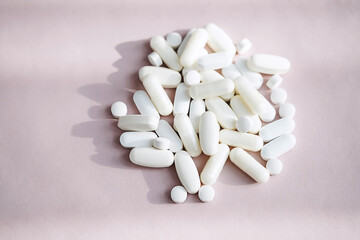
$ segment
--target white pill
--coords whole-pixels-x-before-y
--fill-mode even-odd
[[[200,145],[199,139],[193,127],[189,118],[186,114],[177,114],[174,119],[174,123],[186,150],[192,157],[196,157],[200,155],[202,151]]]
[[[287,98],[287,92],[282,88],[277,88],[273,90],[272,91],[270,97],[271,102],[276,105],[285,103],[285,102]]]
[[[152,145],[153,140],[157,138],[157,135],[153,132],[124,132],[120,137],[120,143],[123,147],[127,148],[142,147],[151,147]]]
[[[199,135],[200,143],[203,153],[207,155],[213,155],[217,152],[218,148],[219,140],[219,135],[220,127],[218,123],[215,115],[213,112],[207,111],[202,114],[200,119],[199,126]]]
[[[256,135],[247,133],[242,133],[235,131],[227,129],[224,129],[220,131],[220,142],[234,147],[240,147],[246,150],[252,151],[255,152],[259,151],[263,146],[263,142],[262,138]]]
[[[164,150],[168,150],[170,146],[170,141],[167,139],[162,137],[158,137],[158,138],[153,139],[153,144],[152,146],[157,149]]]
[[[143,80],[143,84],[145,88],[156,108],[160,114],[160,115],[165,116],[170,115],[173,110],[173,105],[167,94],[164,89],[161,85],[160,82],[156,76],[157,75],[148,74]]]
[[[193,32],[195,32],[195,30],[197,29],[193,28],[189,30],[181,43],[178,49],[177,50],[178,55],[181,56],[186,46],[189,39]]]
[[[142,90],[139,90],[135,92],[133,96],[133,100],[137,108],[142,115],[151,115],[155,117],[160,118],[159,114],[157,110],[152,102],[150,98],[146,92]]]
[[[126,131],[152,131],[156,129],[158,127],[159,119],[151,115],[127,115],[119,118],[118,125],[119,128]]]
[[[201,173],[200,177],[203,184],[211,185],[215,183],[217,180],[222,170],[229,155],[230,150],[228,146],[225,144],[219,144],[217,152],[208,159]]]
[[[180,181],[189,194],[195,194],[199,189],[201,184],[200,181],[199,174],[197,170],[196,166],[193,160],[187,152],[183,151],[179,151],[179,152],[175,154],[175,168]]]
[[[225,78],[233,80],[240,76],[241,76],[241,74],[239,70],[236,66],[235,64],[232,64],[224,68],[222,68],[222,74]]]
[[[195,85],[200,83],[200,75],[198,71],[194,70],[191,70],[187,72],[185,76],[184,81],[187,86],[190,86]]]
[[[267,160],[266,167],[269,171],[270,175],[276,175],[280,174],[283,168],[283,165],[281,161],[277,159],[270,159],[268,162]]]
[[[187,198],[187,193],[186,189],[182,186],[175,186],[171,191],[171,198],[174,203],[178,203],[179,204],[185,202]]]
[[[173,33],[169,33],[166,37],[166,40],[169,45],[173,48],[177,48],[181,44],[182,38],[180,34],[176,32],[171,32]]]
[[[255,54],[250,57],[250,58],[247,63],[248,67],[252,70],[256,72],[259,72],[267,74],[285,74],[289,69],[291,65],[288,59],[284,58],[284,57],[268,54]]]
[[[261,88],[261,87],[263,83],[263,78],[261,74],[257,72],[255,72],[251,70],[247,67],[247,59],[242,57],[238,59],[237,59],[235,64],[238,68],[240,72],[242,75],[247,77],[252,85],[257,89]]]
[[[201,81],[204,82],[209,82],[219,80],[225,79],[224,78],[221,74],[216,71],[212,70],[208,70],[210,71],[204,71],[200,72]]]
[[[137,165],[147,167],[157,168],[168,167],[172,165],[174,161],[174,155],[171,151],[167,150],[162,150],[156,149],[152,147],[136,147],[131,150],[130,153],[129,157],[131,162]]]
[[[205,104],[203,100],[202,99],[198,99],[196,100],[192,100],[190,104],[189,117],[193,127],[196,133],[197,132],[198,134],[199,130],[199,123],[201,115],[205,112]]]
[[[290,103],[285,103],[281,105],[279,109],[279,114],[281,118],[287,118],[285,117],[293,118],[295,114],[296,110],[294,105]]]
[[[240,148],[235,148],[231,150],[230,155],[230,159],[234,164],[251,177],[257,182],[260,183],[264,183],[268,181],[270,177],[269,172],[265,167],[264,167],[250,155],[247,152]]]
[[[275,109],[271,104],[271,103],[266,100],[265,105],[265,110],[259,114],[260,119],[264,122],[269,122],[273,121],[276,115],[276,111]]]
[[[201,57],[197,60],[197,68],[201,71],[205,71],[218,69],[223,68],[228,66],[232,63],[233,55],[232,53],[228,52],[215,52],[217,53],[213,53],[205,55]]]
[[[163,67],[147,66],[143,66],[139,71],[139,77],[141,81],[145,78],[146,75],[151,74],[155,75],[160,82],[161,85],[165,88],[176,88],[177,86],[181,81],[181,75],[179,72]]]
[[[251,118],[245,117],[241,117],[237,120],[236,125],[236,127],[239,132],[241,133],[245,133],[249,132],[252,128],[252,124],[253,124],[251,120],[249,119]]]
[[[188,114],[190,103],[190,97],[188,88],[184,83],[180,83],[176,89],[174,100],[174,108],[173,112],[174,116],[181,113],[186,114]]]
[[[223,80],[218,80],[210,82],[206,82],[191,86],[189,89],[189,93],[192,98],[195,99],[204,99],[216,97],[225,94],[230,93],[234,90],[235,86],[233,81],[229,79],[225,79]]]
[[[291,134],[284,134],[264,145],[260,153],[261,157],[265,160],[274,159],[279,157],[289,151],[295,146],[296,142],[296,138]]]
[[[208,39],[208,34],[206,30],[202,28],[199,28],[194,31],[191,35],[180,58],[180,63],[185,67],[189,67],[193,65],[197,59],[199,53],[204,47],[205,46]]]
[[[214,199],[215,195],[215,191],[213,187],[209,185],[203,185],[199,190],[198,195],[199,199],[203,202],[206,203],[210,202]]]
[[[150,44],[151,48],[160,55],[161,58],[166,65],[170,68],[176,71],[181,71],[182,67],[180,63],[179,58],[177,54],[174,49],[170,46],[162,36],[156,36],[151,39]]]
[[[207,31],[209,36],[208,38],[208,42],[207,42],[211,49],[212,49],[216,52],[229,51],[234,57],[236,50],[235,46],[232,40],[221,28],[216,25],[212,23],[210,23],[205,26],[205,28]]]
[[[212,111],[216,116],[217,119],[219,123],[222,128],[230,129],[234,129],[236,128],[235,123],[236,125],[237,118],[235,114],[228,104],[222,99],[218,97],[214,98],[212,98],[206,99],[205,104],[208,110],[208,111]]]
[[[283,81],[283,79],[280,75],[276,74],[269,78],[269,79],[266,84],[268,88],[272,90],[275,89],[280,86]]]
[[[289,118],[283,118],[272,122],[261,128],[259,132],[259,136],[263,139],[264,143],[272,140],[284,134],[292,133],[295,127],[295,123],[293,119]]]
[[[158,127],[155,131],[158,136],[161,137],[168,139],[170,141],[169,150],[173,152],[177,152],[183,149],[183,145],[181,140],[177,134],[168,122],[164,120],[160,120],[158,126]]]
[[[252,46],[252,43],[246,38],[243,39],[238,43],[236,45],[237,52],[241,55],[242,55],[248,52]]]
[[[209,54],[207,50],[204,48],[200,50],[198,56],[198,58],[202,57]]]
[[[153,52],[149,54],[148,57],[149,62],[154,66],[157,66],[158,67],[162,65],[163,63],[161,58],[158,53],[154,52]]]
[[[123,102],[118,101],[114,103],[113,103],[111,107],[111,114],[112,114],[114,118],[118,118],[126,115],[127,113],[127,107],[125,103]]]

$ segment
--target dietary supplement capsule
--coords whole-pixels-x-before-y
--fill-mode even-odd
[[[234,44],[232,40],[221,28],[216,25],[212,23],[208,23],[205,27],[208,33],[208,42],[207,42],[211,49],[212,49],[216,52],[228,51],[229,52],[234,56],[236,52],[236,49]]]
[[[160,116],[158,112],[147,93],[146,92],[142,90],[139,90],[135,92],[133,96],[133,100],[135,104],[141,115],[151,115],[157,118],[160,118]]]
[[[157,168],[168,167],[172,165],[174,161],[174,155],[171,151],[167,150],[161,150],[151,147],[139,147],[137,148],[133,148],[130,152],[130,153],[129,157],[131,162],[137,165],[147,167]]]
[[[256,135],[251,134],[247,133],[240,133],[240,132],[227,129],[222,129],[220,132],[220,142],[234,147],[240,147],[250,151],[254,151],[255,152],[260,150],[263,146],[263,142],[262,138]]]
[[[190,97],[188,87],[184,84],[186,83],[180,83],[176,89],[174,100],[174,108],[173,112],[174,116],[181,113],[186,114],[188,114],[190,105]]]
[[[150,44],[151,48],[156,52],[157,52],[165,64],[170,68],[176,71],[181,71],[182,67],[180,63],[179,58],[176,52],[175,51],[167,42],[162,36],[156,36],[151,39]]]
[[[225,80],[218,80],[210,82],[206,82],[191,86],[189,89],[189,93],[192,98],[195,99],[204,99],[216,97],[225,94],[230,93],[234,90],[235,86],[233,81],[228,79],[223,79]]]
[[[200,187],[200,180],[198,172],[195,164],[193,160],[187,152],[183,151],[179,151],[179,152],[175,154],[175,168],[178,176],[181,183],[187,191],[188,193],[193,194],[197,193]]]
[[[185,67],[191,67],[195,62],[201,49],[203,49],[208,39],[208,34],[206,30],[202,28],[199,28],[194,31],[191,35],[181,55],[180,60],[181,65]]]
[[[200,118],[199,127],[199,136],[201,148],[205,155],[213,155],[217,152],[218,148],[219,140],[219,135],[220,127],[218,123],[215,115],[213,112],[207,111],[202,114]]]
[[[248,67],[252,70],[256,72],[259,72],[267,74],[285,74],[289,69],[291,65],[288,59],[284,58],[284,57],[268,54],[255,54],[250,57],[250,58],[247,63]]]
[[[177,152],[183,149],[183,145],[181,140],[177,134],[171,126],[166,120],[160,120],[158,126],[158,127],[155,131],[158,136],[161,137],[168,139],[170,141],[169,150],[173,152]]]
[[[195,131],[196,132],[198,133],[199,131],[199,125],[200,117],[205,111],[205,104],[203,100],[202,99],[198,99],[196,100],[192,100],[190,104],[190,106],[189,117]]]
[[[247,59],[242,57],[238,59],[237,59],[235,63],[237,67],[243,76],[247,77],[252,85],[257,89],[261,88],[261,87],[263,83],[263,78],[261,74],[257,72],[255,72],[249,69],[247,65]]]
[[[272,122],[261,128],[259,132],[259,136],[263,139],[264,142],[268,142],[284,134],[287,134],[292,133],[295,127],[295,123],[293,119],[289,118],[283,118]]]
[[[158,127],[159,119],[153,116],[149,115],[127,115],[119,118],[118,123],[118,127],[123,130],[128,131],[152,131],[156,129]]]
[[[235,123],[236,125],[237,118],[235,114],[228,104],[222,99],[218,97],[214,98],[210,98],[205,100],[205,104],[208,110],[214,113],[219,123],[222,128],[230,129],[234,129],[236,128]]]
[[[178,56],[181,56],[187,44],[189,39],[193,32],[195,32],[196,28],[193,28],[189,30],[181,43],[178,49],[177,50]]]
[[[153,140],[157,138],[157,135],[153,132],[124,132],[120,137],[120,143],[123,147],[127,148],[142,147],[151,147],[153,142]]]
[[[199,58],[197,61],[197,68],[201,71],[205,71],[219,69],[229,66],[232,62],[233,54],[229,52],[223,51],[225,52],[219,52],[208,54]]]
[[[260,152],[262,159],[266,160],[266,161],[270,159],[275,159],[279,157],[289,151],[295,146],[296,142],[296,138],[291,134],[284,134],[280,136],[271,141],[264,145]]]
[[[159,80],[161,85],[165,88],[176,88],[177,86],[181,81],[181,74],[178,72],[168,68],[151,66],[145,66],[139,69],[139,78],[142,82],[146,75],[150,74],[155,75],[158,80]]]

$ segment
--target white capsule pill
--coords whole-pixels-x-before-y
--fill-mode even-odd
[[[208,110],[208,111],[212,111],[216,116],[217,119],[219,123],[222,128],[230,129],[234,129],[236,128],[235,123],[236,125],[237,118],[235,114],[228,104],[222,99],[218,97],[214,98],[210,98],[205,100],[205,104]]]
[[[158,137],[158,138],[153,139],[152,146],[157,149],[165,150],[169,149],[170,145],[170,141],[167,139],[162,137]]]
[[[193,28],[189,30],[181,43],[178,49],[177,50],[178,55],[181,56],[186,46],[189,39],[193,32],[195,32],[195,30],[197,29]]]
[[[265,110],[259,114],[260,119],[264,122],[269,122],[273,121],[276,115],[276,112],[275,108],[271,105],[271,103],[266,100],[265,105],[264,103],[265,109]]]
[[[239,70],[238,69],[235,64],[232,64],[224,68],[222,68],[222,74],[225,78],[233,80],[240,76],[241,76],[241,74]]]
[[[127,107],[125,103],[123,102],[118,101],[114,103],[113,103],[111,107],[111,114],[112,114],[114,118],[118,118],[126,115],[127,113]]]
[[[199,135],[200,143],[203,153],[207,155],[213,155],[217,152],[218,148],[219,140],[219,135],[220,127],[218,123],[215,115],[213,112],[207,111],[202,114],[200,119],[199,126]]]
[[[295,127],[295,123],[293,119],[289,118],[283,118],[272,122],[261,128],[259,132],[259,136],[263,139],[264,143],[272,140],[284,134],[292,133]]]
[[[272,90],[275,89],[280,86],[283,81],[283,79],[280,75],[276,74],[269,78],[269,79],[266,84],[268,88]]]
[[[215,183],[217,180],[222,170],[229,155],[230,150],[228,146],[225,144],[219,144],[217,152],[208,159],[201,173],[200,177],[203,184],[211,185]]]
[[[157,66],[158,67],[162,65],[163,63],[161,58],[158,53],[154,52],[153,52],[149,54],[148,57],[149,62],[154,66]]]
[[[268,54],[255,54],[250,57],[250,58],[247,63],[248,67],[252,70],[256,72],[259,72],[267,74],[285,74],[289,69],[291,65],[288,59],[284,58],[284,57]]]
[[[296,110],[294,105],[290,103],[285,103],[281,105],[279,109],[279,114],[281,118],[287,118],[285,117],[292,118],[293,118],[295,114]]]
[[[157,135],[153,132],[124,132],[120,137],[120,143],[123,147],[127,148],[142,147],[151,147],[152,145],[153,140],[157,138]]]
[[[279,157],[289,151],[295,146],[296,142],[296,138],[291,134],[284,134],[264,145],[260,153],[261,157],[265,160],[274,159]]]
[[[206,203],[210,202],[214,199],[215,195],[215,191],[213,187],[209,185],[205,185],[201,187],[200,188],[198,194],[199,199],[203,202]]]
[[[237,52],[241,55],[242,55],[248,52],[252,46],[252,43],[246,38],[243,39],[238,43],[236,45]]]
[[[208,42],[207,42],[211,49],[212,49],[216,52],[229,51],[234,57],[236,50],[235,46],[232,40],[221,28],[216,25],[212,23],[210,23],[205,26],[205,28],[207,31],[209,36],[208,38]]]
[[[242,57],[238,59],[237,59],[235,64],[238,68],[240,72],[242,75],[247,77],[252,85],[257,89],[258,89],[262,86],[263,82],[263,78],[261,74],[257,72],[255,72],[251,70],[247,67],[247,59]]]
[[[151,39],[150,44],[151,48],[160,55],[161,58],[166,65],[170,68],[176,71],[181,71],[182,67],[180,63],[179,58],[177,54],[174,50],[166,41],[162,36],[156,36]]]
[[[200,72],[201,81],[204,82],[209,82],[219,80],[225,79],[224,78],[221,74],[216,71],[212,70],[208,70],[210,71],[204,71]]]
[[[225,79],[223,80],[218,80],[210,82],[206,82],[191,86],[189,89],[189,93],[192,98],[195,99],[203,99],[216,97],[225,94],[230,93],[234,90],[235,86],[233,81],[229,79]]]
[[[200,145],[199,139],[193,127],[189,118],[186,114],[177,114],[174,119],[174,123],[186,150],[192,157],[196,157],[200,155],[202,151]]]
[[[227,129],[224,129],[220,131],[220,142],[234,147],[240,147],[247,150],[256,152],[260,150],[263,146],[263,142],[262,138],[256,135],[251,134],[247,133],[242,133],[235,131]]]
[[[218,52],[214,53],[208,54],[207,55],[200,57],[197,61],[197,68],[201,71],[205,71],[218,69],[223,68],[229,66],[232,62],[233,54],[229,52]]]
[[[203,100],[202,99],[198,99],[196,100],[192,100],[190,104],[189,117],[193,127],[196,133],[197,132],[198,134],[199,130],[199,123],[201,115],[205,112],[205,104]]]
[[[195,164],[193,160],[187,152],[183,151],[179,151],[179,152],[175,154],[175,168],[180,181],[189,194],[194,194],[199,191],[200,185],[200,180],[198,171]]]
[[[241,133],[245,133],[249,132],[252,128],[252,124],[253,124],[251,120],[249,119],[251,118],[245,117],[241,117],[237,120],[236,125],[236,129]]]
[[[157,110],[152,102],[150,98],[146,92],[142,90],[139,90],[135,92],[133,96],[133,100],[137,108],[142,115],[151,115],[155,117],[160,118],[159,114]]]
[[[160,82],[156,76],[157,75],[148,74],[143,80],[143,84],[145,88],[156,108],[160,114],[160,115],[165,116],[170,115],[173,110],[173,105],[167,94],[164,89],[161,85]]]
[[[158,136],[161,137],[168,139],[170,141],[169,150],[173,152],[177,152],[183,149],[183,145],[181,140],[177,134],[168,122],[164,120],[160,120],[158,126],[158,127],[155,131]]]
[[[287,98],[287,92],[282,88],[277,88],[273,90],[272,91],[270,97],[271,102],[276,105],[285,103],[285,102]]]
[[[171,197],[172,201],[179,204],[185,202],[185,201],[187,198],[187,193],[186,189],[182,186],[175,186],[171,191]]]
[[[157,168],[168,167],[172,165],[174,161],[174,155],[171,151],[167,150],[161,150],[151,147],[136,147],[131,150],[130,153],[129,157],[131,162],[137,165],[147,167]]]
[[[199,28],[194,31],[191,35],[180,58],[180,63],[185,67],[190,67],[194,64],[198,57],[199,52],[204,48],[208,39],[208,34],[206,30],[202,28]]]
[[[200,75],[198,71],[194,70],[191,70],[187,72],[184,78],[184,81],[187,86],[190,86],[195,85],[200,83]]]
[[[181,113],[186,114],[188,114],[190,103],[190,97],[188,88],[184,83],[180,83],[176,89],[174,100],[174,108],[173,112],[174,116]]]
[[[127,115],[119,118],[118,123],[118,127],[123,130],[128,131],[152,131],[156,129],[158,126],[159,120],[160,119],[150,115]]]
[[[147,66],[143,66],[139,71],[139,77],[141,81],[145,78],[146,75],[151,74],[156,75],[157,79],[159,80],[161,85],[165,88],[176,88],[177,86],[181,81],[181,75],[179,72],[163,67]]]
[[[173,48],[177,48],[181,44],[182,38],[180,34],[176,32],[171,32],[173,33],[169,33],[166,37],[166,40],[169,45]]]
[[[270,159],[268,162],[267,160],[266,167],[269,171],[270,175],[276,175],[280,174],[283,168],[283,165],[281,161],[277,159]]]
[[[247,152],[240,148],[235,148],[231,150],[230,155],[230,159],[233,163],[257,182],[260,183],[264,183],[268,181],[270,177],[269,172],[265,167],[264,167],[250,155]]]

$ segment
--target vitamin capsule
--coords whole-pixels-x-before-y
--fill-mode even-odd
[[[284,134],[287,134],[292,133],[295,127],[295,121],[290,118],[283,118],[278,120],[277,120],[268,124],[260,129],[259,134],[259,136],[264,140],[262,141],[266,142],[270,141]]]
[[[168,139],[170,141],[169,150],[173,152],[177,152],[184,148],[181,140],[177,134],[167,121],[163,120],[160,120],[158,126],[158,127],[155,131],[158,136],[161,137]]]
[[[240,76],[241,76],[241,74],[239,70],[238,69],[235,64],[232,64],[226,67],[222,68],[222,74],[225,78],[233,80]]]
[[[187,44],[189,39],[193,32],[195,32],[195,30],[197,29],[193,28],[191,29],[187,32],[187,33],[185,37],[181,43],[177,51],[179,57],[180,56],[181,56]]]
[[[187,72],[185,76],[184,81],[187,86],[190,86],[195,85],[200,83],[200,75],[198,71],[194,70],[191,70]]]
[[[269,78],[269,79],[266,84],[268,88],[272,90],[275,89],[280,86],[283,81],[283,79],[280,75],[276,74]]]
[[[232,62],[233,54],[228,52],[218,52],[214,53],[208,54],[207,55],[200,57],[197,61],[197,68],[201,71],[205,71],[218,69],[223,68],[229,66]]]
[[[259,113],[259,115],[260,119],[264,122],[269,122],[273,121],[276,115],[276,111],[274,107],[266,100],[264,103],[265,109],[263,112]]]
[[[146,92],[142,90],[139,90],[135,92],[133,96],[133,100],[137,108],[142,115],[151,115],[157,118],[160,118],[159,114],[157,110]]]
[[[157,138],[157,135],[153,132],[124,132],[120,137],[120,143],[123,147],[127,148],[142,147],[151,147],[153,142],[153,140]]]
[[[127,113],[127,107],[125,103],[119,101],[114,103],[113,103],[111,107],[111,112],[114,118],[118,118],[126,115]]]
[[[234,44],[232,40],[221,28],[216,25],[212,23],[208,23],[205,27],[208,33],[208,42],[207,42],[211,49],[212,49],[216,52],[229,51],[234,57],[236,50]]]
[[[181,81],[181,74],[178,72],[168,68],[151,66],[143,66],[139,71],[139,77],[141,81],[145,78],[146,75],[151,74],[155,75],[160,82],[161,85],[165,88],[176,88],[177,86]]]
[[[165,150],[169,149],[170,145],[170,141],[167,139],[162,137],[158,137],[158,138],[153,139],[152,146],[157,149],[164,150]]]
[[[188,116],[185,114],[177,114],[174,119],[174,123],[186,150],[192,157],[196,157],[200,155],[202,151],[200,145],[198,136],[195,131]]]
[[[208,110],[208,111],[212,111],[216,116],[217,119],[219,123],[222,128],[232,129],[236,129],[235,123],[236,125],[237,118],[235,114],[229,106],[225,101],[218,97],[214,98],[210,98],[205,100],[205,104]]]
[[[235,148],[231,150],[230,155],[230,159],[233,163],[257,182],[260,183],[264,183],[268,181],[270,177],[269,172],[266,168],[265,168],[257,161],[250,155],[247,152],[240,148]]]
[[[203,184],[210,185],[214,184],[217,180],[222,170],[229,155],[230,150],[228,146],[225,144],[219,144],[216,154],[211,156],[206,163],[201,173],[201,180]]]
[[[220,80],[209,82],[207,82],[191,86],[189,89],[189,93],[192,98],[195,99],[202,99],[215,97],[232,92],[233,91],[235,86],[233,81],[228,79],[223,79],[225,80]]]
[[[279,109],[279,114],[281,118],[287,118],[285,117],[293,118],[295,114],[296,110],[294,105],[290,103],[286,103],[282,105],[281,105]]]
[[[174,161],[174,155],[171,151],[167,150],[161,150],[150,147],[136,147],[131,150],[130,153],[129,157],[131,162],[137,165],[147,167],[157,168],[168,167],[172,165]]]
[[[251,122],[250,118],[246,117],[242,117],[238,119],[236,123],[236,129],[241,133],[245,133],[249,132],[249,131],[252,127],[252,120]]]
[[[154,52],[153,52],[149,54],[148,57],[149,62],[154,66],[157,66],[158,67],[162,65],[163,63],[161,58],[158,53]]]
[[[180,34],[176,32],[171,32],[173,33],[169,33],[166,37],[166,42],[173,48],[177,48],[181,44],[182,38]]]
[[[186,189],[182,186],[175,186],[171,191],[171,197],[172,201],[179,204],[185,202],[187,198],[187,193]]]
[[[270,175],[276,175],[280,174],[283,168],[283,165],[281,161],[277,159],[270,159],[268,162],[267,160],[266,167],[269,171]]]
[[[257,72],[255,72],[251,70],[247,67],[247,59],[242,57],[238,59],[237,59],[235,63],[241,74],[249,79],[250,83],[257,89],[261,88],[261,87],[263,83],[263,78],[261,74]]]
[[[282,88],[276,88],[271,92],[270,99],[273,104],[278,105],[276,104],[281,104],[285,103],[285,102],[287,98],[287,92]]]
[[[195,131],[196,132],[198,133],[199,131],[199,125],[200,117],[205,111],[205,104],[203,100],[202,99],[198,99],[196,100],[192,100],[190,104],[190,108],[189,115],[190,120]]]
[[[199,135],[201,148],[205,155],[213,155],[217,152],[218,148],[219,140],[219,135],[220,127],[218,123],[215,115],[213,112],[207,111],[202,114],[200,118],[199,127]]]
[[[242,55],[248,52],[252,46],[252,43],[246,38],[242,39],[238,44],[236,44],[237,53],[238,51],[239,55]]]
[[[128,131],[152,131],[156,129],[158,127],[159,119],[153,116],[149,115],[127,115],[119,118],[118,123],[118,127],[123,130]]]
[[[265,160],[274,159],[279,157],[289,151],[295,146],[296,142],[296,138],[291,134],[284,134],[265,144],[260,153],[261,157]]]
[[[143,80],[143,84],[152,101],[160,114],[160,115],[165,116],[170,115],[173,110],[173,105],[167,94],[157,78],[156,75],[148,74]]]
[[[208,70],[210,71],[204,71],[200,72],[200,77],[202,82],[209,82],[219,80],[221,80],[225,78],[219,73],[213,70]]]
[[[198,172],[195,164],[193,160],[187,152],[183,151],[179,151],[179,152],[175,154],[175,168],[180,181],[189,194],[194,194],[199,191],[200,185],[200,180]]]
[[[267,74],[285,74],[289,69],[291,65],[288,59],[279,56],[268,54],[255,54],[250,57],[250,58],[247,63],[248,67],[252,70],[256,72],[259,72]]]
[[[174,108],[173,112],[174,116],[181,113],[188,114],[190,103],[190,99],[188,87],[183,83],[180,83],[176,89],[174,100]]]
[[[209,185],[203,185],[205,186],[201,186],[198,193],[198,196],[201,201],[205,203],[211,202],[214,199],[215,195],[215,191],[213,187]]]
[[[246,150],[253,151],[255,152],[260,150],[263,146],[263,142],[262,138],[256,135],[251,134],[247,133],[242,133],[235,131],[227,129],[224,129],[220,131],[220,142],[234,147],[240,147]]]
[[[191,35],[181,55],[180,60],[181,65],[185,67],[189,67],[193,65],[197,59],[199,51],[205,46],[208,39],[208,34],[206,30],[202,28],[199,28],[194,31]]]
[[[176,71],[181,71],[182,67],[180,64],[179,58],[177,54],[174,50],[166,41],[162,36],[156,36],[151,39],[150,44],[151,48],[160,55],[161,58],[166,65],[170,68]]]

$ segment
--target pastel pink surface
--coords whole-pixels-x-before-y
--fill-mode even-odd
[[[291,3],[287,1],[179,1],[171,3],[164,1],[46,1],[19,1],[0,2],[0,108],[2,112],[0,127],[0,239],[266,239],[356,239],[360,233],[360,160],[358,117],[360,117],[359,76],[360,3],[355,1],[304,1]],[[246,37],[254,43],[251,53],[272,53],[287,57],[292,62],[292,68],[284,77],[283,87],[288,93],[288,101],[296,106],[296,148],[281,158],[284,165],[283,172],[265,184],[257,184],[228,161],[215,187],[216,193],[214,201],[208,204],[201,204],[196,195],[190,196],[183,205],[171,204],[170,193],[172,187],[179,184],[174,167],[156,170],[138,167],[130,163],[128,158],[129,150],[120,147],[118,140],[121,133],[110,113],[110,105],[116,101],[126,101],[130,113],[137,113],[132,98],[133,91],[143,88],[137,76],[138,68],[149,63],[145,57],[151,52],[148,38],[179,30],[183,35],[189,28],[202,26],[212,21],[222,27],[236,42]],[[196,160],[200,171],[207,158],[203,157]]]

